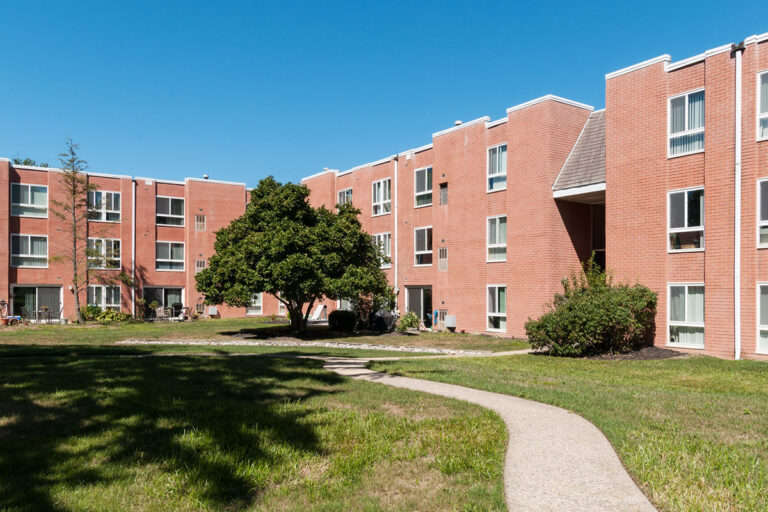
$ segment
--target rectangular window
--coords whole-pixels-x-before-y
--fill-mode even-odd
[[[249,305],[246,310],[247,315],[263,315],[263,293],[256,293],[251,296],[251,300]]]
[[[758,235],[758,247],[768,247],[768,179],[763,179],[758,182],[759,204]]]
[[[448,204],[448,184],[446,183],[442,183],[439,185],[440,193],[440,205],[444,205]]]
[[[89,306],[96,306],[104,310],[114,310],[119,311],[121,307],[120,286],[115,286],[89,285],[87,292],[87,300]]]
[[[185,222],[184,209],[184,199],[170,197],[156,196],[156,224],[168,226],[184,226]]]
[[[668,325],[668,344],[692,348],[704,348],[704,284],[674,284],[669,286]]]
[[[48,264],[48,249],[47,236],[41,235],[33,235],[13,234],[11,237],[11,266],[16,267],[26,267],[45,268]]]
[[[757,135],[758,140],[768,140],[768,70],[758,75],[758,137]]]
[[[195,272],[196,274],[205,269],[207,265],[207,263],[205,259],[197,259],[195,262]]]
[[[156,270],[161,270],[184,271],[184,242],[162,242],[158,241],[156,244]]]
[[[487,191],[489,192],[506,189],[507,167],[507,148],[506,144],[502,144],[488,149],[487,168]]]
[[[669,127],[669,157],[678,156],[704,151],[705,119],[705,93],[703,89],[670,98],[668,107]]]
[[[204,215],[195,215],[195,231],[198,232],[205,232],[206,230],[206,216]]]
[[[342,206],[346,204],[351,204],[352,200],[352,188],[349,188],[338,191],[338,198],[337,202],[338,206]]]
[[[424,168],[415,170],[415,207],[423,207],[432,205],[432,167]]]
[[[487,220],[487,262],[506,261],[506,227],[507,221],[506,216],[501,216],[489,217]]]
[[[121,243],[119,239],[88,238],[87,245],[87,249],[88,267],[92,269],[119,269],[121,266]]]
[[[391,233],[382,233],[373,235],[374,244],[377,248],[381,257],[381,268],[391,268]]]
[[[16,183],[11,183],[11,216],[47,218],[48,212],[48,190],[47,186],[39,185],[32,185]]]
[[[688,190],[671,192],[668,195],[668,236],[670,252],[682,252],[704,250],[704,188]]]
[[[506,332],[506,286],[498,285],[488,285],[487,290],[487,327],[488,331]]]
[[[376,181],[372,185],[372,215],[375,216],[391,213],[391,181],[390,177],[385,179]]]
[[[117,192],[88,191],[88,220],[110,222],[120,222],[121,218],[121,194]]]
[[[758,318],[758,335],[756,351],[763,354],[768,354],[768,283],[763,283],[758,286],[759,315]]]
[[[448,270],[448,254],[447,247],[440,247],[438,250],[438,271],[445,272]]]
[[[414,229],[415,243],[415,266],[423,266],[432,265],[432,227],[423,227]]]

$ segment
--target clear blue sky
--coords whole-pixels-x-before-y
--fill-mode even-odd
[[[549,93],[603,107],[605,73],[667,52],[676,60],[768,30],[768,3],[759,1],[730,4],[701,1],[683,5],[676,2],[530,2],[354,2],[333,4],[324,2],[137,2],[45,2],[25,1],[0,4],[2,72],[0,76],[0,157],[29,157],[54,164],[67,136],[75,139],[92,170],[176,179],[209,173],[212,178],[245,182],[252,186],[270,173],[282,181],[296,181],[325,167],[344,169],[430,142],[431,133],[451,126],[455,119],[469,120],[485,115],[503,117],[506,107]]]

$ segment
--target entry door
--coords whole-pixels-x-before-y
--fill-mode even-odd
[[[58,320],[60,317],[61,312],[60,297],[60,287],[37,287],[37,293],[38,309],[40,317],[39,321]]]
[[[426,327],[431,327],[432,323],[432,291],[431,287],[407,287],[407,312],[412,312],[417,315],[418,318],[423,321]]]
[[[180,313],[183,302],[182,299],[182,288],[164,288],[164,306],[167,308],[172,308],[172,315],[176,316]]]
[[[13,304],[12,308],[13,314],[32,320],[36,318],[35,313],[37,309],[37,290],[33,287],[15,287],[13,290]]]

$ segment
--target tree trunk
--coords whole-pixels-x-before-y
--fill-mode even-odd
[[[303,315],[302,316],[301,307],[294,307],[293,305],[289,305],[288,308],[291,325],[291,330],[295,332],[301,333],[305,331],[306,327],[306,322]]]
[[[83,323],[83,320],[80,308],[79,290],[80,292],[77,257],[77,250],[78,246],[77,241],[77,208],[76,197],[73,192],[72,199],[72,219],[73,241],[72,252],[73,274],[73,282],[76,316],[77,323],[79,324]]]

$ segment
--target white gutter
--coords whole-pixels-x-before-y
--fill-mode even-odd
[[[393,266],[394,272],[393,271],[394,279],[393,277],[395,293],[397,293],[398,283],[398,211],[399,207],[398,190],[397,184],[398,180],[398,172],[399,156],[394,157],[394,199],[395,203],[394,208],[394,226],[393,230],[394,236]]]
[[[734,178],[735,182],[734,237],[734,360],[741,360],[741,238],[741,218],[742,154],[741,140],[742,132],[742,53],[744,49],[743,45],[734,46],[736,75],[735,80],[735,160]]]
[[[136,289],[135,276],[135,268],[136,250],[135,246],[136,240],[136,181],[132,179],[132,194],[131,213],[132,219],[131,242],[131,281],[132,285],[131,290],[131,298],[132,316],[136,316],[135,287]]]

